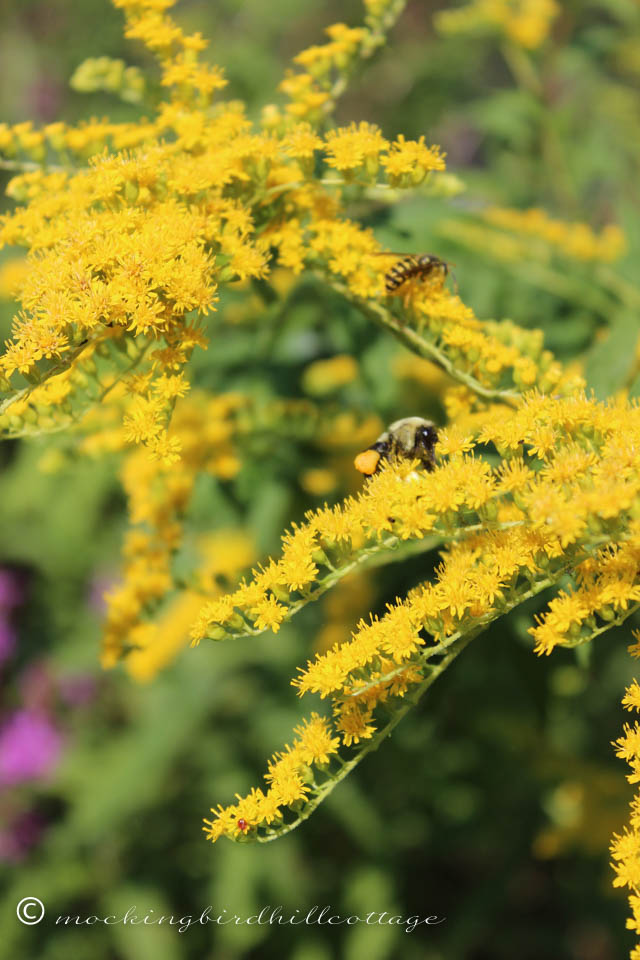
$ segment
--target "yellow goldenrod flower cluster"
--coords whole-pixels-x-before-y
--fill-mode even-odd
[[[607,625],[621,622],[633,613],[640,606],[640,529],[636,521],[631,530],[629,541],[625,544],[605,547],[596,556],[585,561],[577,567],[578,587],[570,593],[563,591],[549,604],[549,610],[530,631],[536,640],[536,651],[548,654],[558,644],[570,645],[574,642],[580,642],[598,632],[597,623],[601,622],[604,626],[599,629],[608,629]],[[578,519],[578,525],[586,521]]]
[[[382,150],[387,148],[388,144],[377,127],[362,121],[359,125],[352,124],[350,128],[333,130],[327,136],[327,164],[343,173],[349,172],[351,174],[364,168],[363,172],[373,177],[377,175],[379,163],[379,157]]]
[[[104,419],[107,400],[121,393],[124,384],[129,385],[135,397],[137,381],[133,372],[143,358],[149,346],[148,341],[125,342],[121,329],[113,328],[105,332],[105,337],[100,343],[88,342],[81,344],[74,352],[73,363],[66,367],[61,364],[54,365],[41,383],[12,393],[7,400],[0,404],[0,436],[7,438],[51,432],[73,427],[80,422],[84,413],[88,411],[87,426],[95,423],[90,414],[98,414],[97,419]],[[113,449],[120,449],[124,443],[121,437]]]
[[[15,437],[67,429],[85,455],[119,454],[131,526],[125,538],[122,580],[108,594],[103,664],[110,667],[122,658],[131,677],[144,682],[173,660],[186,643],[275,633],[304,606],[331,589],[316,646],[300,652],[306,665],[292,682],[297,692],[330,701],[326,717],[313,712],[269,763],[264,786],[215,811],[204,827],[208,837],[269,841],[294,828],[385,737],[470,641],[499,617],[547,589],[554,592],[529,629],[538,655],[588,642],[640,610],[640,406],[622,397],[604,404],[586,395],[579,372],[561,366],[543,344],[542,334],[507,321],[483,321],[462,301],[448,267],[439,257],[408,253],[411,268],[397,283],[399,254],[387,253],[373,231],[356,221],[357,201],[423,185],[424,195],[445,169],[445,154],[422,137],[389,139],[368,120],[331,128],[330,115],[352,72],[379,47],[403,6],[402,0],[366,0],[363,26],[331,25],[325,42],[301,52],[281,85],[287,104],[265,106],[260,123],[251,123],[241,102],[219,99],[226,82],[221,70],[200,57],[208,42],[181,29],[168,13],[175,0],[112,0],[125,14],[127,36],[153,52],[159,70],[155,87],[137,69],[107,58],[84,61],[73,78],[77,89],[109,91],[138,104],[158,88],[161,98],[140,121],[0,125],[0,163],[16,173],[7,190],[16,207],[0,218],[0,245],[26,248],[26,259],[10,261],[0,271],[0,293],[18,301],[12,334],[0,359],[0,434]],[[310,352],[299,388],[314,401],[191,390],[186,368],[196,346],[204,349],[232,326],[262,322],[256,303],[298,290],[305,281],[323,283],[413,351],[414,360],[400,359],[395,369],[439,393],[447,376],[453,383],[444,398],[448,426],[439,429],[434,470],[404,459],[385,465],[353,496],[309,512],[283,536],[281,553],[238,581],[256,555],[249,537],[235,528],[202,535],[189,513],[199,476],[231,482],[243,468],[244,441],[268,433],[309,441],[324,454],[320,464],[303,464],[295,478],[314,497],[335,492],[346,475],[343,460],[374,442],[384,428],[377,415],[338,408],[335,397],[358,393],[359,361],[343,351],[331,357]],[[462,242],[514,263],[545,265],[554,253],[586,263],[610,263],[625,252],[621,229],[560,222],[542,211],[489,208],[475,221],[454,225]],[[520,63],[545,41],[560,7],[552,0],[476,0],[438,16],[443,31],[496,29]],[[377,616],[365,616],[371,605],[366,568],[410,551],[417,557],[437,547],[442,551],[436,572]],[[635,930],[640,917],[637,797],[629,831],[613,840],[616,884],[630,888]],[[628,726],[617,747],[640,780],[640,730]],[[640,686],[628,689],[624,706],[640,709]],[[224,322],[214,316],[220,300],[226,305]]]
[[[375,236],[357,224],[338,217],[339,201],[321,182],[296,182],[301,172],[290,152],[304,153],[299,125],[284,134],[282,149],[272,135],[249,135],[236,106],[221,110],[209,125],[185,128],[175,107],[171,115],[177,140],[130,153],[96,159],[86,171],[68,175],[32,173],[16,178],[29,195],[29,204],[6,218],[0,235],[6,243],[21,243],[31,248],[31,268],[21,284],[22,313],[15,319],[14,336],[0,362],[6,380],[21,374],[36,385],[60,369],[74,364],[88,342],[98,344],[117,339],[136,359],[145,347],[134,402],[125,422],[130,440],[146,445],[151,455],[170,465],[179,453],[166,434],[175,400],[189,388],[181,372],[195,346],[207,346],[198,318],[214,307],[218,282],[264,276],[268,269],[268,248],[274,247],[282,264],[296,273],[309,264],[336,276],[349,297],[379,300],[384,294],[384,265]],[[434,355],[453,374],[459,361],[463,380],[469,374],[490,389],[525,389],[535,384],[546,390],[558,383],[559,373],[548,354],[522,356],[512,330],[484,325],[441,285],[409,283],[411,305],[415,316],[436,347]],[[368,163],[376,150],[388,149],[380,162],[407,186],[443,165],[438,150],[400,139],[390,147],[367,128],[330,133],[325,144],[329,163],[336,155],[337,138],[346,137],[359,165]],[[253,227],[253,204],[272,205],[274,218],[259,232]],[[298,215],[281,218],[279,211],[285,198]],[[164,130],[170,108],[162,108],[158,125]],[[25,392],[18,390],[4,402],[7,408]],[[141,343],[131,352],[131,340]],[[446,361],[438,347],[450,354]]]
[[[150,458],[139,448],[127,451],[122,470],[122,483],[127,496],[130,527],[125,539],[123,581],[108,594],[103,659],[106,668],[121,658],[141,662],[136,650],[145,649],[144,663],[155,661],[167,644],[166,631],[159,629],[165,615],[161,607],[177,587],[171,561],[185,539],[185,520],[196,481],[200,475],[212,475],[224,482],[233,479],[241,468],[243,439],[253,436],[298,436],[325,446],[324,431],[330,431],[334,446],[351,442],[359,427],[355,422],[343,423],[344,414],[337,415],[334,430],[331,421],[321,420],[318,409],[308,401],[257,403],[239,393],[210,395],[198,390],[176,403],[168,442],[182,453],[173,463]],[[136,398],[130,399],[129,379],[112,391],[111,404],[87,415],[77,426],[81,436],[80,449],[90,456],[128,449],[130,409],[135,408]],[[224,562],[218,555],[210,555],[207,539],[199,538],[204,547],[202,566],[195,567],[182,605],[177,600],[172,609],[183,628],[180,642],[188,640],[189,629],[210,593],[211,569],[223,572]],[[233,537],[223,549],[223,540],[214,538],[216,550],[235,556]],[[235,575],[250,563],[245,550],[243,561],[230,564]],[[370,432],[372,420],[359,426]],[[45,390],[61,377],[52,380],[38,390]],[[125,410],[124,425],[120,422],[122,406]],[[214,583],[213,596],[221,593]]]
[[[299,271],[305,259],[326,251],[317,237],[325,238],[328,230],[339,231],[341,220],[319,221],[314,226],[315,240],[308,237],[295,219],[252,240],[252,217],[250,211],[229,198],[207,199],[201,208],[189,202],[197,191],[223,192],[235,165],[241,183],[243,162],[232,149],[216,151],[216,160],[184,157],[180,167],[174,145],[157,145],[142,154],[99,159],[87,171],[66,179],[66,174],[25,175],[19,179],[33,183],[29,205],[6,219],[0,236],[6,243],[22,243],[32,248],[32,266],[21,284],[22,313],[15,320],[13,338],[0,362],[6,380],[19,373],[37,383],[55,370],[55,364],[72,362],[88,340],[99,343],[125,331],[128,340],[144,338],[151,343],[146,369],[150,373],[128,422],[131,436],[157,456],[165,457],[167,428],[172,403],[188,386],[176,379],[195,346],[206,346],[202,330],[188,315],[207,315],[216,298],[216,276],[243,279],[263,276],[266,270],[266,244],[273,243],[286,267]],[[366,275],[369,289],[378,289],[381,280],[380,265],[374,264]],[[325,249],[337,271],[345,270],[338,250]],[[213,245],[225,264],[217,274],[210,249]],[[258,136],[248,149],[259,152],[262,141]],[[373,253],[377,246],[372,236],[366,244]],[[348,265],[352,274],[363,268],[352,262]],[[224,151],[228,157],[227,174],[219,165],[225,166]],[[220,188],[212,185],[221,176]]]
[[[222,639],[228,636],[254,634],[267,629],[278,630],[282,622],[306,602],[326,590],[341,575],[363,561],[369,555],[403,540],[422,537],[433,530],[438,519],[439,509],[424,510],[424,490],[437,486],[437,481],[426,475],[410,483],[404,482],[412,470],[412,464],[400,466],[398,471],[385,471],[372,479],[363,493],[333,508],[327,507],[308,515],[305,525],[294,529],[283,538],[283,553],[281,559],[256,572],[249,584],[242,584],[235,593],[205,605],[193,627],[192,636],[195,643],[206,637]],[[486,471],[482,461],[469,461],[464,468],[466,474],[477,469],[482,476]],[[448,507],[446,503],[441,512],[446,513]]]
[[[179,100],[184,103],[195,103],[199,106],[209,105],[213,92],[227,85],[220,69],[200,62],[198,55],[208,46],[208,42],[199,34],[186,35],[165,12],[175,4],[176,0],[113,0],[114,5],[124,10],[127,21],[126,36],[142,42],[159,60],[162,70],[161,84],[172,89]]]
[[[585,223],[568,223],[553,219],[542,209],[536,208],[520,211],[507,208],[491,207],[484,211],[483,218],[491,225],[514,234],[537,239],[562,255],[580,261],[611,262],[618,259],[624,254],[626,247],[625,235],[616,224],[606,225],[599,234]]]
[[[259,806],[250,818],[242,805],[219,811],[210,836],[238,836],[237,817],[247,822],[241,834],[263,840],[288,828],[322,800],[346,764],[353,763],[388,729],[377,722],[376,710],[382,703],[395,716],[404,698],[431,683],[439,656],[454,655],[460,646],[524,599],[563,581],[563,587],[533,629],[537,653],[548,653],[556,646],[582,644],[626,619],[640,604],[640,406],[599,403],[580,394],[564,397],[533,393],[510,413],[497,404],[442,432],[436,450],[439,463],[431,473],[416,470],[416,464],[404,461],[371,477],[359,497],[308,514],[305,524],[284,537],[282,556],[256,572],[233,593],[206,603],[192,630],[193,640],[249,635],[267,629],[278,630],[282,622],[375,553],[389,549],[398,541],[411,539],[447,543],[435,582],[426,582],[390,608],[383,617],[361,622],[349,642],[339,642],[310,662],[294,682],[300,694],[313,693],[332,698],[333,727],[340,748],[355,752],[324,772],[322,782],[304,781],[280,826],[259,817]],[[501,460],[494,468],[479,453],[491,446]]]
[[[382,162],[389,184],[394,187],[417,186],[431,170],[443,171],[445,167],[444,156],[437,147],[427,147],[422,136],[418,141],[409,141],[401,134],[392,144],[386,155],[382,157]]]
[[[82,365],[93,352],[109,352],[109,342],[116,342],[137,368],[134,395],[124,420],[128,440],[145,445],[150,455],[169,466],[180,454],[168,434],[173,406],[189,387],[183,372],[195,346],[207,347],[203,319],[215,308],[220,284],[266,277],[274,250],[281,265],[296,274],[309,266],[339,274],[356,296],[379,296],[383,281],[382,261],[361,256],[380,252],[374,236],[340,217],[340,198],[334,187],[356,179],[374,180],[380,167],[390,185],[411,187],[445,165],[438,148],[400,138],[390,145],[373,125],[361,124],[320,134],[309,122],[285,117],[254,132],[239,103],[212,104],[211,97],[225,84],[220,72],[197,59],[205,44],[200,36],[186,36],[167,14],[168,2],[117,0],[127,15],[127,35],[144,43],[157,55],[170,99],[158,104],[152,117],[140,125],[93,121],[77,130],[57,124],[36,132],[29,124],[0,128],[0,152],[21,166],[20,155],[32,159],[10,183],[9,194],[22,205],[0,220],[0,245],[19,245],[28,248],[28,266],[18,289],[21,306],[0,364],[3,415],[17,419],[44,382]],[[393,2],[370,9],[365,29],[330,28],[332,58],[340,57],[388,22]],[[90,392],[72,391],[66,395],[75,420],[95,401]],[[342,173],[339,182],[311,178],[318,155],[324,157],[327,173]],[[50,155],[62,162],[59,168],[48,167]],[[88,167],[72,167],[76,160],[88,161]]]
[[[336,573],[363,561],[369,554],[401,540],[418,539],[435,532],[440,538],[478,524],[493,535],[493,522],[506,512],[510,526],[527,526],[532,551],[554,558],[585,539],[613,542],[611,529],[625,520],[625,543],[617,551],[605,550],[576,568],[580,591],[593,605],[582,617],[586,622],[596,611],[606,619],[609,607],[621,611],[640,598],[635,582],[635,504],[640,488],[637,472],[638,455],[631,437],[640,436],[640,407],[606,406],[580,395],[563,398],[533,394],[509,416],[501,406],[486,410],[466,420],[466,429],[454,427],[441,433],[436,452],[443,461],[432,473],[414,473],[413,464],[406,463],[373,476],[359,496],[307,515],[305,524],[283,537],[283,556],[255,574],[250,584],[242,584],[236,593],[205,606],[193,629],[193,640],[252,634],[268,628],[277,630],[281,622],[336,580]],[[550,615],[535,632],[539,652],[549,652],[554,645],[574,639],[558,629],[564,622],[561,603],[556,601],[557,619]],[[492,444],[505,460],[493,471],[485,460],[471,455],[478,444]]]
[[[100,153],[106,146],[114,151],[130,149],[153,140],[155,133],[154,125],[147,122],[113,123],[106,120],[93,119],[73,126],[57,121],[36,130],[30,121],[10,126],[4,123],[0,124],[0,156],[15,162],[15,169],[30,169],[38,175],[37,183],[43,174],[38,167],[46,161],[48,167],[50,157],[60,165],[59,173],[72,172],[74,162],[86,163],[90,157]],[[11,190],[17,199],[26,199],[30,188],[30,181],[18,181]],[[52,180],[48,183],[52,185],[57,181]]]
[[[616,224],[608,224],[598,234],[586,223],[570,223],[550,218],[543,210],[535,209],[521,211],[505,208],[489,208],[482,214],[482,222],[467,220],[446,220],[439,226],[442,235],[486,256],[516,267],[526,265],[530,275],[536,276],[531,263],[547,264],[554,257],[562,257],[584,263],[611,263],[624,255],[627,244],[623,231]]]
[[[250,794],[243,798],[238,795],[238,804],[212,811],[215,816],[213,820],[205,820],[205,829],[208,838],[214,841],[223,835],[238,839],[255,835],[258,824],[273,825],[274,829],[281,825],[287,809],[301,804],[314,784],[314,765],[318,771],[326,768],[337,751],[339,741],[332,734],[331,724],[314,712],[309,719],[305,719],[295,730],[296,735],[292,746],[287,746],[283,752],[275,754],[269,763],[268,772],[265,776],[268,786],[265,793],[260,789],[253,789]]]
[[[369,58],[384,42],[386,35],[404,8],[405,0],[365,0],[366,15],[364,27],[352,28],[343,23],[332,24],[325,31],[329,39],[326,43],[309,47],[295,57],[294,62],[301,70],[289,70],[279,88],[289,97],[286,113],[300,120],[308,120],[315,124],[326,114],[332,110],[336,100],[343,91],[349,76],[359,61]],[[267,117],[275,118],[280,115],[276,107],[270,107],[267,111]]]
[[[613,881],[614,887],[623,887],[627,889],[632,916],[627,921],[627,928],[640,935],[640,793],[636,793],[631,803],[629,824],[620,835],[614,834],[610,850],[613,861],[612,866],[616,875]],[[630,768],[627,778],[628,782],[636,785],[640,780],[640,726],[636,720],[633,725],[625,724],[623,734],[614,744],[617,756],[627,762]],[[635,679],[627,689],[621,704],[629,711],[640,711],[640,687]],[[631,960],[640,959],[640,943],[630,953]],[[637,645],[630,650],[637,656],[638,650]],[[633,631],[636,641],[640,641],[637,631]]]
[[[513,43],[523,48],[532,50],[541,46],[547,38],[554,20],[560,11],[560,6],[553,0],[473,0],[458,9],[442,11],[438,14],[436,21],[438,28],[444,33],[473,33],[489,29],[498,31]]]
[[[421,330],[428,332],[432,341],[443,351],[455,368],[470,375],[479,385],[497,393],[521,393],[535,386],[544,391],[571,392],[583,385],[581,379],[565,372],[549,351],[544,349],[542,337],[539,331],[526,331],[511,322],[480,321],[460,299],[444,291],[415,300],[415,308],[422,320]]]
[[[184,515],[189,503],[197,476],[203,471],[226,479],[236,474],[240,464],[233,447],[234,423],[238,412],[246,403],[246,398],[235,394],[208,396],[198,393],[176,405],[169,443],[181,449],[181,460],[168,464],[161,460],[151,460],[142,449],[133,449],[125,459],[122,471],[122,481],[128,501],[128,511],[132,527],[125,539],[123,581],[107,595],[107,610],[102,660],[105,667],[111,666],[126,652],[142,650],[146,652],[145,663],[156,655],[156,639],[162,646],[166,641],[157,623],[150,623],[150,615],[175,588],[171,564],[173,556],[182,543]],[[197,597],[211,582],[212,563],[220,565],[219,558],[207,558],[206,551],[204,567],[196,573],[193,592],[188,592],[180,612],[182,620],[198,608]],[[104,445],[109,449],[126,440],[129,428],[125,416],[125,425],[114,438],[113,428],[90,434],[85,442],[88,452],[96,453]],[[140,662],[140,657],[134,654],[134,662]],[[240,562],[238,571],[246,564]]]
[[[127,500],[130,529],[125,538],[123,579],[108,595],[102,665],[111,667],[122,657],[136,678],[164,661],[180,624],[179,645],[188,641],[189,630],[206,598],[221,592],[211,578],[211,569],[223,574],[227,561],[235,576],[254,559],[234,546],[238,538],[230,535],[228,542],[214,536],[212,541],[217,551],[212,555],[207,538],[199,537],[196,549],[203,557],[200,567],[196,564],[188,583],[177,582],[172,559],[189,536],[188,513],[194,487],[199,477],[207,474],[227,483],[238,474],[245,456],[243,447],[256,437],[297,438],[337,452],[349,447],[360,434],[364,440],[381,425],[371,417],[361,422],[342,412],[327,418],[309,400],[275,400],[264,404],[238,392],[210,395],[198,389],[176,403],[168,440],[174,449],[180,449],[182,455],[172,463],[150,458],[139,448],[131,449],[128,422],[137,406],[134,373],[107,387],[108,396],[99,407],[91,410],[73,427],[79,436],[79,450],[91,457],[126,451],[121,476]],[[62,390],[74,388],[68,372],[49,380],[31,394],[27,414],[18,420],[22,432],[28,432],[30,415],[43,419],[44,413],[39,395],[56,390],[57,399],[50,415],[71,419]],[[336,475],[325,469],[331,480],[331,488],[339,481]],[[226,561],[221,555],[235,557],[239,552],[243,560]]]
[[[378,128],[365,122],[345,128],[339,128],[327,134],[326,142],[327,164],[340,172],[348,183],[356,178],[361,182],[375,182],[381,165],[385,171],[388,184],[394,187],[418,186],[431,171],[445,171],[445,160],[438,147],[427,147],[422,136],[419,141],[408,141],[401,135],[392,144],[385,140]]]
[[[125,662],[128,673],[139,682],[149,682],[162,669],[175,659],[176,655],[189,644],[188,629],[201,604],[203,592],[209,594],[222,593],[220,582],[232,582],[255,559],[255,550],[245,531],[231,529],[217,531],[213,534],[199,538],[195,547],[200,558],[197,583],[176,593],[170,598],[155,620],[145,620],[131,630],[129,640],[131,648]]]

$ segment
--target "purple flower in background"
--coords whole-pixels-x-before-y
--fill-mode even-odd
[[[59,691],[62,698],[68,705],[76,707],[85,706],[91,702],[95,697],[97,693],[97,679],[92,675],[88,673],[84,674],[69,674],[61,677],[58,683]]]
[[[22,781],[45,778],[54,770],[60,758],[62,747],[62,737],[46,715],[42,711],[23,709],[12,714],[0,731],[0,784],[9,785],[18,783]]]

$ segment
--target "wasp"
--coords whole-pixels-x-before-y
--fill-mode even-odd
[[[404,255],[392,252],[378,254],[384,256],[397,256],[402,257],[390,269],[385,275],[385,291],[388,296],[397,292],[399,288],[412,279],[419,279],[423,281],[439,277],[444,281],[450,272],[448,263],[436,255],[431,253],[423,254],[408,254]]]

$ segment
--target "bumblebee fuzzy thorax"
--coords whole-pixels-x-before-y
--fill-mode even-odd
[[[425,469],[432,470],[435,465],[434,447],[437,441],[437,430],[433,422],[419,417],[408,417],[396,421],[387,428],[367,450],[361,452],[354,460],[354,465],[358,471],[366,475],[372,475],[378,471],[384,461],[394,462],[404,459],[411,459],[420,461]]]

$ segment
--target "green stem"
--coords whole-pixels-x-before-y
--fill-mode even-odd
[[[532,94],[537,99],[541,98],[543,91],[542,84],[537,72],[528,56],[522,48],[515,44],[504,42],[501,47],[502,54],[518,86]]]
[[[524,269],[520,265],[514,266],[513,271],[519,279],[547,290],[553,294],[568,301],[580,303],[609,320],[613,305],[611,299],[607,296],[602,294],[596,287],[584,281],[582,277],[577,281],[541,263],[529,262]]]
[[[610,621],[606,622],[603,626],[595,629],[586,636],[578,637],[575,642],[561,644],[572,648],[583,645],[590,642],[597,637],[611,629],[622,625],[630,617],[640,609],[640,602],[632,605]]]
[[[359,186],[368,191],[388,191],[393,189],[390,184],[386,183],[378,182],[374,184],[368,184],[355,181],[348,181],[342,178],[332,177],[327,177],[315,182],[318,186],[327,187],[340,187]],[[276,185],[264,191],[260,198],[263,200],[275,195],[291,190],[299,189],[308,185],[310,181],[293,181],[288,183]]]
[[[100,404],[117,385],[137,367],[150,348],[152,341],[148,341],[142,348],[138,354],[129,364],[114,380],[101,390],[100,394],[81,410],[75,413],[70,413],[64,423],[48,428],[41,429],[37,428],[32,429],[27,426],[14,431],[8,430],[2,433],[1,439],[14,439],[27,436],[31,437],[52,434],[68,428],[80,422],[88,408]],[[61,373],[68,369],[87,347],[88,343],[83,343],[74,353],[69,356],[68,362],[51,369],[43,378],[41,383],[27,387],[13,394],[0,405],[0,415],[7,411],[15,401],[29,394],[45,383],[53,376]]]
[[[487,388],[471,375],[455,367],[444,351],[424,338],[411,327],[400,322],[380,303],[361,299],[350,292],[347,286],[334,280],[329,280],[330,286],[347,299],[370,319],[391,333],[414,353],[437,364],[454,379],[462,383],[478,395],[488,400],[501,401],[517,408],[522,395],[514,390]]]
[[[549,57],[545,64],[536,65],[526,51],[516,43],[505,41],[501,48],[503,56],[519,88],[529,93],[540,105],[542,118],[539,125],[540,145],[544,160],[544,169],[554,171],[554,176],[545,182],[558,196],[563,207],[575,208],[575,190],[566,159],[566,152],[554,126],[554,102],[546,92],[542,77],[550,74],[553,68]]]
[[[595,271],[595,275],[602,283],[606,287],[610,290],[628,307],[636,309],[640,308],[640,290],[613,270],[608,265],[600,264]]]

